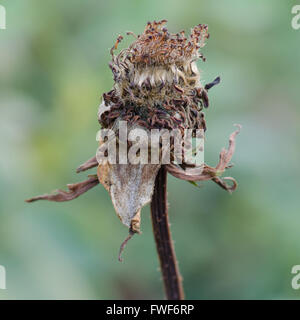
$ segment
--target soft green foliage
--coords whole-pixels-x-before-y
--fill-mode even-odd
[[[190,28],[199,23],[208,23],[211,36],[203,52],[207,59],[206,63],[198,62],[205,82],[211,82],[216,76],[221,75],[221,84],[210,91],[210,108],[206,111],[207,131],[205,150],[206,163],[213,166],[217,163],[219,151],[228,144],[227,138],[236,122],[244,126],[237,140],[237,149],[233,159],[235,166],[226,173],[235,177],[239,183],[238,191],[230,195],[213,183],[204,182],[201,189],[174,178],[169,178],[169,194],[171,226],[187,298],[194,299],[226,298],[231,299],[299,298],[300,291],[293,290],[290,285],[292,265],[300,264],[299,159],[299,73],[299,32],[291,28],[291,5],[289,1],[201,1],[141,0],[119,1],[3,0],[7,13],[7,29],[0,31],[0,113],[1,152],[0,163],[0,265],[5,265],[7,272],[7,291],[0,290],[0,299],[61,299],[162,298],[163,294],[148,208],[142,212],[142,235],[134,237],[125,250],[123,265],[117,261],[118,249],[128,231],[116,217],[107,192],[100,185],[75,201],[67,203],[24,203],[24,199],[84,179],[86,174],[75,175],[75,168],[96,152],[97,110],[101,95],[112,87],[113,80],[108,66],[110,49],[118,34],[130,30],[139,34],[147,21],[166,18],[171,31]],[[129,36],[120,47],[124,47],[131,41]]]

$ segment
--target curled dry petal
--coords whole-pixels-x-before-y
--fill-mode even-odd
[[[231,177],[223,177],[222,179],[219,177],[215,177],[211,180],[213,181],[219,185],[221,187],[227,191],[231,193],[236,190],[237,186],[237,183],[235,179]],[[232,185],[229,185],[225,182],[227,181],[231,181],[232,183]]]
[[[232,192],[236,189],[237,185],[236,181],[230,177],[224,177],[222,180],[219,176],[224,172],[226,168],[230,167],[229,163],[232,157],[235,150],[235,141],[236,135],[240,132],[241,126],[237,125],[238,129],[231,134],[229,140],[229,146],[227,150],[223,149],[220,154],[220,157],[218,165],[215,168],[205,165],[201,169],[202,172],[198,174],[195,174],[195,168],[183,170],[182,168],[173,164],[167,165],[166,167],[169,173],[178,178],[183,180],[190,181],[200,181],[211,180],[215,182],[227,191]],[[226,180],[230,180],[233,184],[229,186],[226,182]]]
[[[221,151],[220,155],[220,159],[218,164],[216,167],[217,170],[221,173],[224,171],[229,164],[230,161],[234,153],[235,149],[235,139],[237,135],[238,134],[239,134],[241,127],[241,125],[237,124],[238,129],[231,134],[229,138],[229,146],[228,150],[224,149]]]
[[[211,89],[212,87],[220,83],[220,79],[221,81],[220,77],[216,77],[218,78],[214,78],[216,79],[210,83],[206,84],[204,88],[207,90]]]

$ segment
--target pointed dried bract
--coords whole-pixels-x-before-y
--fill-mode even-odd
[[[98,162],[96,158],[96,156],[95,156],[91,158],[77,168],[76,171],[77,173],[85,171],[97,166],[98,166]]]
[[[99,184],[99,183],[98,179],[96,175],[90,175],[88,180],[78,183],[68,184],[67,186],[69,190],[70,191],[58,190],[57,189],[56,193],[37,196],[26,200],[26,202],[33,202],[39,200],[45,200],[57,202],[63,202],[72,200],[78,197],[92,188]]]
[[[140,232],[140,214],[141,208],[150,202],[154,187],[155,177],[161,165],[141,164],[136,165],[128,164],[109,164],[108,162],[105,164],[100,164],[98,168],[98,174],[99,180],[109,193],[116,212],[123,224],[130,228],[133,232],[138,233]]]

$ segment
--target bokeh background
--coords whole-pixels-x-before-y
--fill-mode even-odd
[[[211,36],[203,51],[208,61],[199,63],[205,84],[220,74],[222,83],[210,91],[211,106],[206,112],[208,127],[205,150],[206,163],[216,165],[221,147],[227,146],[229,134],[234,130],[234,123],[241,123],[243,128],[237,139],[237,149],[233,159],[235,165],[227,174],[235,177],[239,183],[237,191],[231,196],[213,183],[205,182],[200,189],[170,176],[169,183],[170,221],[187,299],[299,299],[300,292],[291,288],[291,267],[300,263],[299,156],[299,119],[300,30],[293,30],[291,25],[293,1],[270,1],[129,0],[84,0],[63,1],[59,0],[0,0],[7,10],[7,29],[0,32],[0,265],[5,266],[7,274],[7,290],[0,290],[0,299],[149,299],[164,298],[148,207],[142,211],[142,234],[133,238],[126,249],[123,264],[117,261],[119,246],[128,233],[127,228],[121,224],[114,211],[108,193],[100,185],[70,203],[55,203],[41,202],[26,204],[24,199],[85,179],[86,173],[76,175],[74,168],[95,154],[97,146],[95,136],[99,127],[96,114],[102,93],[110,90],[113,83],[108,63],[110,59],[109,51],[117,36],[129,30],[139,34],[147,21],[167,18],[170,31],[187,30],[199,23],[208,23]],[[120,47],[126,46],[132,40],[129,36]]]

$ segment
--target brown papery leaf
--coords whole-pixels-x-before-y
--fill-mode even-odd
[[[237,183],[234,178],[228,177],[220,178],[219,176],[228,168],[230,167],[230,162],[232,157],[235,150],[235,141],[236,135],[240,132],[241,126],[237,125],[238,129],[231,134],[229,138],[229,146],[227,150],[223,149],[220,154],[219,164],[215,168],[205,165],[201,168],[202,172],[197,175],[197,168],[188,169],[184,170],[180,167],[176,165],[172,164],[167,165],[166,167],[169,173],[178,178],[183,180],[190,181],[199,181],[212,180],[224,189],[232,193],[237,187]],[[228,185],[225,181],[231,181],[233,185]]]
[[[59,190],[55,191],[57,192],[53,194],[47,194],[38,196],[25,200],[27,202],[33,202],[39,200],[45,200],[57,202],[61,202],[73,200],[89,190],[99,184],[99,183],[98,179],[96,175],[92,175],[88,179],[84,181],[79,183],[69,184],[67,186],[69,190],[70,191]]]
[[[140,212],[142,208],[151,201],[156,176],[161,164],[139,164],[135,165],[129,164],[110,164],[107,162],[104,164],[100,164],[98,168],[98,176],[99,180],[109,193],[116,212],[123,224],[127,226],[133,233],[140,233]]]
[[[85,171],[94,167],[98,166],[98,162],[97,161],[96,156],[92,157],[92,158],[88,160],[77,168],[76,171],[77,173]]]

